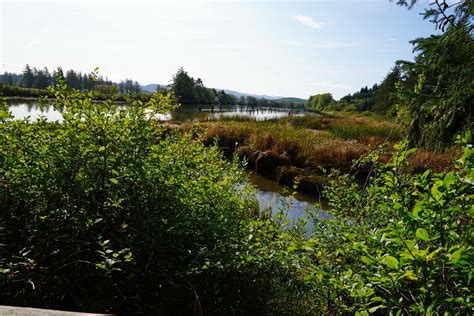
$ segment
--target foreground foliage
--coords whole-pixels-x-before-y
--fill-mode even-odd
[[[256,205],[242,167],[234,160],[226,161],[217,146],[203,146],[204,135],[192,130],[187,133],[168,132],[155,123],[154,116],[173,108],[171,95],[156,94],[147,102],[129,100],[129,106],[92,102],[92,97],[60,89],[51,91],[55,96],[54,107],[62,113],[63,122],[13,120],[4,104],[0,112],[0,200],[0,302],[4,304],[126,314],[283,314],[374,313],[435,314],[439,313],[468,314],[473,312],[472,273],[473,269],[472,226],[474,192],[473,149],[464,145],[462,157],[446,172],[417,174],[407,173],[407,160],[415,151],[407,149],[407,142],[398,143],[388,164],[380,162],[383,149],[369,153],[355,166],[371,170],[367,179],[362,185],[350,175],[331,173],[332,181],[326,192],[335,220],[320,220],[312,213],[290,226],[286,218],[286,207],[273,216],[256,216]]]
[[[253,215],[256,203],[249,198],[243,172],[236,163],[226,161],[216,147],[206,148],[199,140],[185,134],[166,135],[152,124],[153,115],[171,109],[171,96],[155,95],[149,102],[131,101],[127,108],[111,103],[93,103],[90,97],[59,90],[55,94],[54,107],[62,113],[63,123],[48,122],[43,118],[34,122],[12,120],[6,107],[2,106],[0,129],[1,140],[0,173],[1,180],[0,239],[0,302],[7,304],[103,311],[144,310],[186,308],[189,294],[198,286],[200,278],[186,275],[210,258],[221,255],[221,244],[231,239],[241,227],[240,221]]]
[[[316,283],[328,284],[332,289],[334,308],[361,313],[373,312],[413,314],[435,314],[446,312],[457,314],[471,314],[474,307],[472,285],[474,254],[472,246],[473,204],[474,194],[473,149],[465,147],[463,156],[455,164],[452,171],[436,174],[427,171],[420,175],[410,175],[403,172],[407,164],[407,158],[415,150],[407,150],[405,142],[397,145],[398,149],[390,163],[383,165],[376,165],[377,154],[369,156],[367,162],[373,165],[372,175],[362,190],[347,176],[337,177],[331,184],[328,195],[338,221],[320,223],[315,226],[322,253],[320,267],[313,278]]]

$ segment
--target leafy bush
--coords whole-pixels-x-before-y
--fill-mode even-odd
[[[127,107],[109,102],[92,103],[92,93],[86,96],[61,89],[51,91],[55,97],[53,104],[62,115],[63,123],[47,122],[44,117],[33,122],[12,119],[6,106],[2,105],[0,119],[1,150],[0,163],[1,199],[0,218],[0,302],[6,304],[93,311],[142,311],[189,310],[190,293],[208,291],[201,286],[207,275],[192,272],[209,260],[223,258],[230,242],[242,226],[241,221],[254,217],[256,206],[242,169],[235,161],[226,161],[216,147],[206,147],[190,134],[165,134],[153,121],[153,115],[172,109],[171,95],[153,95],[147,103],[130,99]]]
[[[318,239],[322,260],[309,279],[314,282],[314,286],[327,289],[329,305],[324,307],[346,312],[364,314],[370,313],[439,314],[446,312],[453,314],[471,314],[474,310],[472,284],[474,255],[472,240],[474,186],[474,149],[464,147],[464,154],[455,164],[452,171],[436,174],[427,171],[420,175],[411,175],[402,171],[407,167],[407,159],[415,150],[407,150],[407,142],[401,142],[390,163],[377,165],[378,153],[371,154],[366,161],[372,166],[372,173],[362,190],[352,177],[347,175],[335,177],[327,191],[337,221],[321,222],[315,226],[314,238]]]
[[[357,112],[358,110],[358,108],[354,105],[347,105],[349,106],[345,106],[343,109],[344,112]]]
[[[48,91],[44,89],[28,88],[21,87],[17,86],[5,85],[2,83],[0,83],[0,94],[7,96],[12,96],[33,97],[37,97],[48,96],[50,95]]]

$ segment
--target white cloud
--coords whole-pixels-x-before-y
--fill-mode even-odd
[[[327,23],[319,21],[314,20],[312,17],[303,15],[301,14],[299,14],[293,17],[293,18],[300,23],[309,27],[319,30],[323,28],[323,27],[327,25]]]

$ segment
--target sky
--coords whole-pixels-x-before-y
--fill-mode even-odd
[[[387,0],[275,1],[138,1],[108,0],[42,1],[0,0],[0,72],[21,72],[27,64],[39,68],[47,67],[51,71],[59,66],[88,73],[98,66],[101,74],[114,81],[130,78],[142,84],[156,83],[168,84],[181,66],[193,77],[202,79],[205,86],[235,90],[248,93],[307,98],[311,95],[329,92],[337,99],[362,87],[380,83],[393,66],[396,60],[410,60],[414,58],[410,40],[436,33],[435,26],[422,18],[419,14],[428,3],[423,1],[411,11]]]

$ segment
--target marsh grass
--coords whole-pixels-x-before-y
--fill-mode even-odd
[[[402,136],[399,126],[385,122],[381,122],[364,119],[343,119],[343,120],[334,122],[330,127],[332,134],[338,138],[349,140],[350,139],[356,139],[364,142],[371,138],[378,138],[382,141],[388,139],[391,141],[399,141],[402,137]]]
[[[260,122],[249,119],[236,119],[228,118],[201,123],[207,130],[205,138],[209,144],[216,138],[220,146],[229,152],[237,151],[240,155],[251,159],[259,152],[271,152],[277,155],[284,155],[289,158],[293,166],[316,169],[323,168],[334,168],[342,170],[349,170],[353,161],[361,157],[381,144],[386,144],[389,149],[397,142],[403,138],[403,131],[401,126],[389,121],[385,118],[358,116],[353,115],[349,116],[326,117],[309,115],[300,117],[288,117]],[[438,153],[421,150],[410,159],[412,165],[410,172],[420,172],[429,168],[436,170],[441,170],[452,161],[453,152]]]
[[[211,123],[205,124],[207,131],[206,137],[209,141],[217,138],[220,146],[229,148],[246,147],[245,154],[250,155],[257,152],[266,152],[270,151],[280,155],[286,155],[294,166],[316,168],[321,167],[331,167],[342,168],[350,164],[352,160],[357,158],[366,153],[369,148],[368,144],[361,143],[359,140],[351,139],[344,139],[336,137],[328,130],[316,130],[304,128],[295,128],[290,124],[279,121],[272,121],[268,122],[241,122]]]

